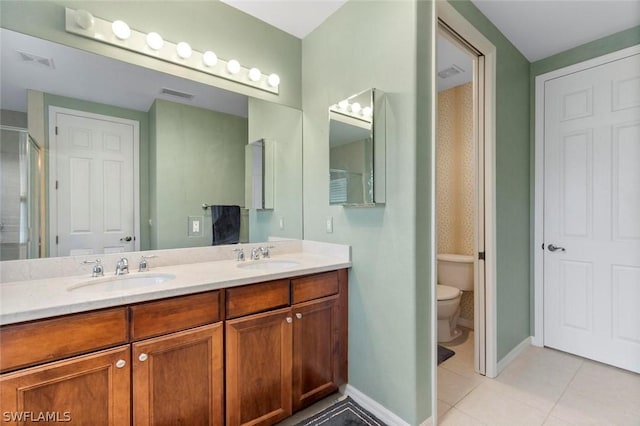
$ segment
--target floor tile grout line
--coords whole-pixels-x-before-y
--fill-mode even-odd
[[[584,359],[579,360],[579,365],[571,378],[567,383],[564,389],[558,398],[545,418],[543,425],[547,422],[552,415],[553,412],[558,405],[558,404],[566,393],[573,382],[584,365]]]

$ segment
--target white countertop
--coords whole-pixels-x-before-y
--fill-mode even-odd
[[[86,286],[81,290],[69,290],[70,287],[77,287],[103,278],[92,278],[88,275],[50,278],[26,281],[8,282],[0,284],[0,325],[8,324],[92,310],[224,288],[345,268],[351,267],[351,262],[345,259],[314,253],[297,252],[273,256],[271,260],[288,260],[297,262],[295,266],[275,270],[252,269],[238,267],[240,263],[248,264],[254,261],[237,262],[233,260],[223,260],[149,268],[149,272],[135,272],[134,265],[129,264],[132,272],[120,277],[129,278],[146,275],[165,274],[175,275],[175,279],[161,283],[118,291],[103,291]],[[113,275],[105,273],[105,277]]]

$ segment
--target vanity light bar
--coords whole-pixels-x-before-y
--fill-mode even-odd
[[[343,115],[367,122],[371,123],[372,121],[373,111],[371,107],[367,106],[363,108],[358,102],[351,103],[347,100],[343,100],[338,103],[329,107],[330,111]]]
[[[169,62],[274,94],[279,94],[280,77],[276,74],[265,75],[256,67],[249,68],[242,66],[236,59],[224,60],[219,58],[211,51],[201,52],[194,50],[185,42],[174,43],[163,39],[157,32],[145,33],[132,29],[124,22],[119,20],[112,22],[94,16],[85,10],[76,10],[65,7],[65,27],[68,32]]]

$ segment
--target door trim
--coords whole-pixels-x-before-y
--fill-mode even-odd
[[[534,203],[534,243],[533,247],[534,257],[534,330],[532,344],[540,347],[544,347],[544,265],[542,245],[544,241],[544,116],[545,100],[544,91],[546,82],[566,75],[578,72],[630,56],[640,54],[640,45],[636,45],[607,54],[536,76],[535,81],[535,126]]]
[[[48,162],[48,186],[46,189],[48,196],[49,203],[46,209],[48,213],[49,231],[49,256],[57,252],[57,246],[55,242],[55,238],[57,234],[57,198],[52,196],[57,178],[57,140],[55,132],[56,122],[56,115],[59,113],[87,118],[113,122],[132,126],[134,130],[133,139],[133,169],[134,186],[133,190],[134,206],[134,251],[140,251],[140,192],[139,188],[140,184],[139,173],[139,131],[140,125],[138,121],[124,118],[116,117],[76,110],[55,106],[49,106],[48,111],[48,136],[49,148],[46,154]]]
[[[492,379],[498,375],[497,354],[496,275],[496,202],[495,189],[496,185],[495,170],[495,118],[496,104],[495,100],[496,76],[496,48],[489,40],[446,1],[436,1],[436,19],[440,19],[484,56],[484,99],[480,101],[484,114],[483,127],[481,123],[479,129],[484,140],[485,159],[484,163],[484,221],[485,231],[484,240],[486,257],[485,262],[485,277],[484,302],[476,305],[485,312],[475,312],[476,317],[480,314],[484,319],[485,374]],[[433,297],[431,301],[433,333],[437,333],[437,298]],[[432,368],[433,385],[432,394],[437,396],[437,368],[435,360]],[[436,269],[436,251],[433,251],[430,261],[432,270]],[[437,94],[434,89],[432,99],[432,110],[436,111]],[[432,295],[436,294],[437,281],[432,279]],[[436,88],[435,81],[436,70],[433,68],[433,87]],[[435,156],[432,155],[431,167],[435,168]],[[433,132],[431,144],[435,146],[435,132]],[[435,213],[433,209],[430,216],[435,220]],[[434,358],[437,344],[434,344]],[[437,412],[432,407],[432,415]],[[479,346],[476,341],[475,348]]]

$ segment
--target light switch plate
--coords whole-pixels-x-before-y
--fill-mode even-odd
[[[333,233],[333,217],[331,216],[326,218],[326,232],[329,233]]]
[[[188,216],[188,237],[199,237],[203,236],[203,216]]]

